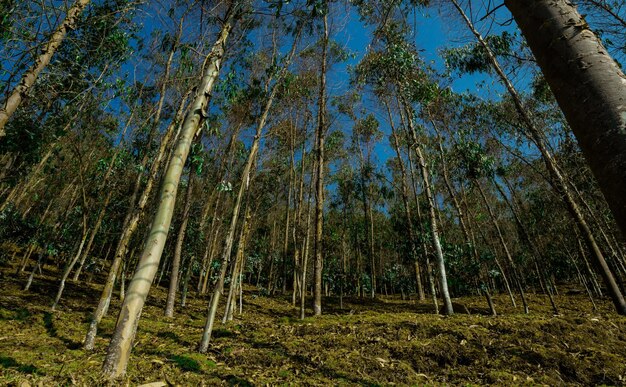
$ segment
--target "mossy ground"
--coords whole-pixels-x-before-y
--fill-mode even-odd
[[[154,287],[142,316],[126,379],[119,384],[137,385],[159,381],[174,385],[435,385],[441,384],[470,385],[494,384],[501,385],[588,385],[592,384],[621,385],[626,384],[626,318],[617,316],[607,301],[598,302],[599,310],[594,312],[585,294],[561,295],[557,299],[562,315],[553,316],[546,297],[529,293],[531,313],[525,316],[519,308],[513,309],[505,295],[494,296],[500,317],[487,316],[485,301],[478,296],[454,300],[466,306],[472,314],[459,314],[448,317],[434,315],[429,304],[383,296],[376,300],[345,299],[343,311],[339,309],[336,298],[325,299],[325,316],[298,320],[298,309],[291,306],[288,297],[261,298],[252,287],[244,293],[244,314],[224,326],[217,324],[207,356],[194,352],[205,320],[207,300],[192,294],[186,308],[177,307],[175,319],[163,318],[165,288]],[[114,300],[109,314],[102,322],[95,351],[86,353],[81,347],[89,316],[100,292],[101,286],[69,283],[60,307],[52,313],[50,306],[57,286],[56,273],[48,272],[36,278],[30,292],[21,291],[26,276],[16,277],[12,268],[2,268],[0,282],[0,384],[18,385],[24,381],[34,385],[100,385],[99,374],[120,302]]]

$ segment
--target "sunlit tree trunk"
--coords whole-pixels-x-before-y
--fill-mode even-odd
[[[282,281],[283,293],[286,293],[287,275],[287,264],[289,243],[291,206],[292,196],[293,188],[292,190],[294,176],[293,169],[293,164],[294,160],[293,153],[294,153],[293,144],[295,134],[294,125],[290,125],[289,142],[290,153],[288,185],[287,190],[288,190],[286,204],[285,212],[283,249],[282,252]]]
[[[302,256],[301,279],[300,308],[300,319],[305,319],[305,304],[307,289],[307,276],[308,262],[310,247],[311,222],[312,212],[312,192],[313,184],[310,183],[307,201],[307,217],[305,225],[306,227],[306,232],[302,244],[302,251],[301,256]],[[317,164],[316,162],[313,168],[312,175],[316,175]]]
[[[299,242],[303,237],[301,230],[302,226],[302,220],[301,220],[304,204],[304,186],[306,146],[306,141],[303,141],[301,149],[301,163],[298,194],[298,198],[296,203],[295,218],[293,222],[292,234],[294,249],[294,263],[293,282],[294,286],[292,296],[292,305],[296,307],[297,291],[303,292],[303,288],[301,281],[301,250],[298,246]],[[292,151],[292,169],[295,165],[294,155]],[[308,123],[307,119],[304,124],[305,132],[305,139],[306,137],[306,130]]]
[[[103,374],[110,379],[117,378],[125,373],[137,327],[138,321],[157,269],[169,230],[173,212],[179,182],[193,139],[201,129],[205,118],[209,97],[219,74],[228,36],[232,28],[236,9],[236,5],[231,5],[218,38],[209,55],[209,62],[197,91],[196,96],[182,126],[181,134],[167,169],[164,173],[160,196],[160,201],[156,213],[152,222],[151,231],[133,277],[128,287],[128,295],[123,302],[117,321],[115,331],[111,340],[103,367]]]
[[[401,174],[401,193],[405,214],[407,220],[408,232],[410,240],[409,243],[410,247],[411,257],[414,263],[417,293],[419,301],[424,301],[425,296],[421,279],[420,267],[418,259],[417,246],[417,236],[414,230],[413,220],[409,203],[406,170],[400,149],[400,146],[390,107],[386,101],[385,103],[391,128],[391,132],[393,140],[393,146],[395,150]]]
[[[251,181],[251,173],[256,160],[260,145],[262,135],[272,106],[280,85],[281,85],[289,65],[294,55],[297,46],[298,38],[295,38],[291,50],[275,82],[270,89],[261,115],[258,120],[256,130],[246,162],[242,172],[238,192],[235,201],[225,242],[221,257],[220,275],[215,285],[209,306],[207,318],[201,340],[198,347],[199,352],[204,353],[207,351],[216,315],[219,300],[223,292],[223,286],[225,279],[226,272],[230,258],[237,224],[245,192],[248,191]]]
[[[421,248],[423,255],[431,298],[436,315],[439,313],[439,307],[437,299],[437,295],[433,275],[427,244],[423,238],[420,238],[421,242]],[[416,211],[417,215],[418,229],[423,235],[425,231],[424,228],[423,220],[417,189],[417,180],[415,176],[416,172],[413,166],[413,162],[411,148],[410,144],[407,144],[407,149],[409,172],[411,178],[411,182],[414,193],[413,197],[415,202]],[[402,113],[401,114],[401,119],[403,119],[403,125],[405,125]]]
[[[148,175],[146,184],[138,201],[137,199],[143,175],[140,173],[136,178],[134,189],[130,202],[131,206],[128,211],[122,227],[122,232],[117,244],[113,259],[109,269],[109,272],[96,308],[92,316],[88,330],[83,345],[86,350],[92,350],[94,347],[98,324],[107,312],[109,306],[113,288],[119,268],[127,251],[131,238],[135,231],[143,214],[156,182],[159,167],[160,167],[167,149],[170,145],[175,129],[179,124],[180,117],[182,117],[188,93],[181,102],[175,118],[166,130],[161,140],[159,148],[152,161],[152,165]],[[143,161],[147,162],[148,159],[146,155]]]
[[[437,260],[437,265],[442,295],[444,303],[445,313],[450,315],[454,313],[452,304],[448,288],[445,261],[440,241],[438,227],[437,223],[436,206],[431,189],[431,185],[428,167],[420,144],[418,139],[416,130],[413,121],[413,115],[408,106],[403,102],[409,134],[413,142],[412,146],[417,159],[417,164],[421,172],[423,187],[429,210],[430,231],[432,240],[433,247]]]
[[[242,226],[240,232],[238,245],[234,264],[231,273],[229,291],[226,302],[225,311],[223,318],[222,323],[226,323],[227,321],[232,320],[233,312],[236,301],[236,292],[238,285],[240,285],[239,277],[244,258],[245,246],[251,226],[250,225],[251,218],[250,209],[250,205],[248,202],[246,209]]]

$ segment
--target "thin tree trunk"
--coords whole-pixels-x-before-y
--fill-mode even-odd
[[[29,290],[33,280],[36,271],[40,269],[44,253],[43,248],[38,254],[38,259],[29,276],[26,284],[23,290],[27,291]]]
[[[504,252],[513,274],[513,279],[518,288],[523,303],[524,313],[529,314],[529,309],[522,283],[520,274],[509,250],[496,217],[486,197],[481,185],[478,181],[474,181],[487,210],[492,223],[496,231],[500,243]]]
[[[315,217],[315,229],[314,250],[315,254],[314,265],[314,300],[313,304],[314,316],[322,315],[322,283],[323,261],[323,218],[324,196],[324,147],[326,127],[326,86],[327,56],[329,40],[328,17],[326,12],[323,17],[323,24],[322,53],[320,71],[320,84],[318,104],[318,123],[316,133],[317,174],[315,182],[316,186],[315,195],[316,200]],[[328,4],[324,1],[324,8],[328,11]]]
[[[449,315],[453,314],[454,312],[448,288],[445,263],[438,233],[437,218],[435,210],[435,202],[431,191],[429,173],[427,165],[420,146],[414,126],[411,112],[409,107],[404,102],[404,108],[406,111],[406,119],[413,142],[413,146],[417,159],[417,163],[421,172],[424,191],[426,197],[429,210],[429,217],[431,229],[431,236],[434,250],[436,254],[438,270],[441,288],[442,296],[444,303],[445,313]]]
[[[79,247],[77,252],[71,261],[67,265],[66,269],[64,270],[56,296],[51,308],[54,312],[60,300],[63,293],[65,287],[65,283],[71,271],[78,260],[81,254],[88,235],[88,230],[84,230]]]
[[[302,242],[302,264],[300,304],[300,319],[305,319],[305,303],[307,287],[306,286],[306,279],[310,246],[311,222],[311,213],[312,207],[311,203],[312,195],[312,183],[309,188],[307,203],[306,235]],[[312,173],[315,176],[317,166],[315,163]]]
[[[500,186],[495,180],[493,182],[501,197],[502,197],[514,216],[520,233],[524,242],[531,251],[532,259],[537,270],[538,278],[541,287],[544,288],[544,283],[546,286],[545,291],[553,308],[554,314],[559,314],[558,309],[551,290],[547,287],[546,280],[544,273],[539,267],[538,262],[540,259],[541,255],[538,250],[536,245],[531,239],[530,235],[521,220],[520,216],[507,196]]]
[[[90,2],[90,0],[77,0],[68,10],[65,18],[55,30],[46,44],[42,51],[33,64],[23,75],[17,86],[13,89],[6,101],[4,108],[0,109],[0,138],[6,135],[5,126],[13,114],[18,108],[21,103],[23,98],[27,94],[39,75],[50,62],[53,56],[63,41],[68,31],[74,28],[84,10]]]
[[[385,102],[391,128],[391,132],[393,140],[393,144],[399,164],[401,175],[401,193],[408,229],[411,259],[414,263],[418,300],[422,302],[425,298],[423,287],[420,276],[420,271],[416,244],[417,236],[414,230],[413,221],[408,196],[408,192],[406,170],[400,149],[398,138],[389,105]]]
[[[170,275],[170,281],[166,304],[165,311],[165,317],[171,318],[174,314],[175,299],[178,288],[179,271],[183,245],[189,218],[189,214],[191,205],[194,181],[194,172],[192,167],[189,167],[188,183],[182,215],[182,222],[179,229],[175,247],[174,255],[172,259],[172,267]]]
[[[80,275],[89,253],[93,245],[93,243],[102,223],[103,220],[106,213],[106,209],[112,197],[114,190],[110,189],[107,195],[100,211],[98,217],[90,234],[89,240],[85,248],[78,266],[73,277],[73,281],[78,281]]]
[[[218,281],[215,285],[208,312],[208,315],[200,343],[198,349],[200,353],[206,353],[209,343],[220,297],[223,291],[223,285],[228,264],[232,250],[234,235],[243,199],[244,193],[249,190],[251,179],[251,173],[260,145],[261,137],[279,86],[281,85],[289,65],[297,47],[298,37],[296,37],[283,67],[269,93],[262,113],[258,121],[256,131],[245,166],[242,172],[240,185],[234,206],[226,239],[221,259],[220,275]]]
[[[232,270],[230,281],[229,291],[226,302],[225,311],[222,322],[224,325],[228,320],[232,320],[232,316],[236,301],[236,292],[240,268],[243,262],[245,246],[250,226],[250,206],[248,205],[245,212],[243,224],[240,231],[239,242],[236,254],[236,258]]]

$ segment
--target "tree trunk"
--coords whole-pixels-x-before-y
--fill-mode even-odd
[[[111,199],[114,190],[110,189],[107,195],[100,211],[98,217],[94,226],[90,234],[90,236],[86,246],[82,254],[82,257],[77,268],[73,277],[73,281],[78,281],[80,275],[93,245],[93,243],[102,223],[103,220],[106,213],[106,209]]]
[[[103,368],[103,373],[107,379],[117,378],[125,374],[138,321],[157,269],[169,230],[174,208],[178,185],[193,139],[202,127],[210,94],[217,79],[225,49],[227,39],[233,24],[236,6],[231,6],[218,38],[209,55],[210,61],[204,74],[191,109],[188,113],[183,124],[181,134],[167,169],[163,177],[159,205],[152,224],[150,233],[136,270],[128,288],[128,292],[133,297],[127,297],[122,305],[114,333],[109,346]]]
[[[182,222],[179,229],[175,247],[175,250],[172,262],[172,267],[170,275],[170,281],[165,310],[165,317],[171,318],[174,314],[175,299],[178,288],[179,271],[183,244],[188,223],[191,205],[194,181],[194,174],[193,167],[190,166],[189,171],[188,183],[182,215]]]
[[[315,292],[313,305],[314,315],[317,316],[322,314],[322,283],[323,261],[323,218],[324,196],[324,140],[326,129],[326,84],[327,56],[329,40],[328,19],[327,13],[324,13],[323,22],[324,27],[323,32],[323,43],[320,73],[320,84],[318,104],[318,123],[316,133],[317,174],[315,182],[316,186],[315,195],[316,200],[315,217],[315,229],[314,250],[315,254],[314,265],[314,288]],[[324,1],[324,6],[328,11],[328,4]]]
[[[71,271],[78,260],[82,252],[88,234],[88,230],[84,230],[79,247],[77,252],[70,262],[69,261],[65,270],[64,270],[56,296],[51,308],[54,311],[60,300],[64,290],[66,281]]]
[[[493,182],[501,197],[502,197],[514,216],[520,234],[527,247],[531,250],[532,259],[536,268],[540,285],[545,291],[553,308],[554,314],[559,314],[558,309],[551,290],[547,285],[544,271],[539,268],[538,262],[540,261],[541,255],[535,243],[531,239],[530,235],[521,220],[521,218],[515,208],[498,183],[494,180]],[[510,193],[514,196],[514,192]]]
[[[514,15],[528,41],[547,80],[576,135],[614,215],[623,232],[626,232],[626,193],[620,182],[626,175],[626,158],[620,155],[626,153],[626,108],[623,102],[626,78],[572,5],[564,0],[506,0],[505,3]],[[522,121],[541,154],[552,178],[551,182],[556,192],[560,194],[569,212],[583,235],[606,285],[618,314],[626,315],[626,301],[594,238],[592,233],[569,189],[564,175],[546,146],[543,136],[536,126],[530,113],[523,104],[520,96],[504,72],[494,54],[455,0],[451,0],[485,51],[492,66],[511,96]]]
[[[36,271],[40,269],[42,260],[45,253],[42,248],[42,250],[38,253],[38,259],[29,276],[26,284],[23,290],[27,291],[29,290],[33,280]]]
[[[409,203],[406,170],[400,149],[398,138],[391,114],[391,110],[387,102],[385,104],[388,115],[391,128],[391,132],[393,140],[393,144],[400,168],[401,176],[401,193],[408,229],[411,258],[414,264],[416,283],[416,288],[418,296],[418,300],[421,301],[425,299],[423,287],[421,280],[416,241],[417,237],[414,230],[412,215]]]
[[[241,265],[243,264],[245,247],[246,242],[250,228],[250,207],[248,204],[244,218],[244,222],[241,228],[239,239],[239,242],[236,254],[235,262],[232,268],[229,290],[226,302],[225,311],[222,322],[224,325],[228,320],[232,320],[233,311],[235,307],[237,286],[239,283],[239,273],[241,269]]]
[[[6,101],[3,109],[0,109],[0,138],[6,135],[5,126],[12,115],[18,108],[23,98],[27,94],[39,75],[50,62],[53,56],[63,41],[68,31],[74,28],[81,14],[90,2],[90,0],[77,0],[68,10],[65,18],[53,33],[40,54],[33,64],[23,75],[19,83],[12,91]]]
[[[228,264],[230,260],[236,227],[243,199],[244,193],[248,191],[251,181],[251,173],[260,145],[261,137],[273,103],[278,90],[278,86],[281,85],[289,65],[294,55],[297,46],[298,38],[296,37],[282,69],[278,75],[275,82],[272,86],[265,103],[264,109],[258,121],[254,138],[249,153],[247,160],[241,175],[241,180],[229,226],[221,259],[220,277],[215,285],[208,312],[208,315],[201,340],[198,349],[200,353],[206,353],[209,343],[220,297],[223,292],[223,285]]]
[[[571,2],[564,0],[504,0],[505,4],[512,14],[526,39],[576,138],[623,233],[626,234],[626,187],[623,183],[626,179],[626,77]],[[626,303],[612,295],[620,314],[626,314]]]
[[[309,255],[310,247],[311,221],[312,205],[311,206],[312,190],[312,184],[309,188],[307,203],[306,234],[302,242],[302,251],[301,284],[300,307],[300,319],[305,319],[305,303],[307,288],[306,284],[307,278],[308,259]],[[313,169],[313,175],[317,174],[316,173],[317,164]]]
[[[429,217],[431,229],[431,236],[434,250],[436,254],[438,270],[441,288],[442,296],[444,303],[445,313],[449,315],[454,313],[452,304],[448,288],[445,263],[438,233],[437,218],[435,210],[435,203],[430,186],[430,180],[428,168],[418,140],[416,131],[413,125],[412,115],[408,106],[404,102],[404,108],[406,111],[406,118],[409,128],[409,133],[413,141],[413,146],[417,159],[417,163],[421,172],[424,191],[426,197],[429,210]]]
[[[490,292],[489,292],[486,288],[482,290],[486,298],[488,305],[489,306],[491,315],[495,317],[497,315]]]
[[[528,314],[529,310],[524,290],[522,285],[521,276],[509,250],[496,217],[491,207],[479,182],[475,180],[474,182],[486,207],[493,225],[496,231],[499,240],[513,274],[513,278],[518,288],[523,305],[524,313]]]
[[[130,201],[131,205],[122,226],[122,232],[115,251],[113,261],[110,266],[108,275],[97,306],[91,319],[89,327],[83,345],[86,350],[93,350],[98,325],[107,312],[112,294],[116,276],[131,239],[139,223],[149,199],[156,180],[159,168],[163,160],[165,153],[171,142],[174,131],[183,113],[186,102],[189,92],[182,99],[175,117],[166,130],[163,136],[158,150],[154,158],[148,177],[146,184],[139,200],[135,203],[143,176],[140,172],[136,178],[134,190]],[[145,156],[142,165],[149,160]]]

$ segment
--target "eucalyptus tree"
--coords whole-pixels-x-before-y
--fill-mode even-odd
[[[445,262],[440,240],[435,199],[429,169],[423,148],[424,141],[420,139],[419,128],[416,122],[419,118],[416,113],[414,104],[426,103],[431,98],[435,87],[429,80],[416,49],[405,40],[406,29],[403,23],[386,21],[377,34],[380,40],[377,45],[379,48],[368,53],[357,67],[355,80],[363,84],[369,84],[375,88],[388,87],[393,90],[397,99],[402,126],[411,142],[411,147],[415,155],[420,173],[427,205],[432,246],[437,258],[437,265],[446,313],[454,313],[448,290],[445,268]]]
[[[536,56],[544,75],[587,157],[619,225],[623,231],[626,227],[626,206],[623,189],[615,184],[616,177],[622,176],[626,159],[615,156],[626,150],[626,137],[615,130],[625,125],[623,108],[615,104],[623,98],[625,88],[624,75],[571,4],[564,1],[552,2],[535,0],[523,6],[520,1],[510,1],[504,2],[512,11]],[[507,76],[493,51],[456,0],[450,0],[482,48],[486,59],[510,95],[526,132],[539,150],[549,172],[554,189],[559,192],[591,251],[595,262],[604,280],[618,313],[626,315],[626,301],[567,182],[567,178],[547,146],[543,136],[530,110],[525,107],[520,95]],[[552,55],[545,51],[555,36],[563,36],[558,41],[563,43],[556,48],[560,59],[552,62]],[[589,62],[585,62],[583,70],[573,63],[581,62],[563,60],[568,57],[578,57],[586,53],[590,55]],[[536,31],[546,28],[546,33],[540,34]],[[590,93],[595,97],[581,97]],[[571,84],[572,77],[579,80]],[[586,102],[598,100],[598,104]],[[567,20],[574,20],[573,24]]]
[[[375,145],[381,138],[381,133],[379,129],[379,123],[371,113],[362,118],[357,118],[352,130],[352,146],[356,151],[359,156],[360,171],[359,186],[363,207],[363,212],[365,224],[366,248],[370,266],[370,297],[374,299],[376,292],[377,284],[376,279],[377,269],[375,260],[374,243],[374,221],[373,214],[374,200],[373,196],[375,167],[372,157],[373,149]]]
[[[94,346],[98,325],[103,317],[107,313],[116,279],[132,238],[139,225],[149,201],[167,152],[174,140],[175,134],[186,108],[187,100],[191,92],[187,90],[183,95],[171,121],[161,137],[157,151],[153,154],[147,149],[140,150],[141,158],[139,165],[139,171],[134,178],[134,185],[114,254],[113,260],[109,268],[109,272],[97,305],[92,316],[84,342],[85,349],[91,350]],[[167,95],[169,78],[174,71],[174,63],[175,53],[180,50],[183,21],[182,15],[179,20],[177,33],[170,39],[164,39],[169,43],[161,46],[166,52],[163,67],[163,77],[160,81],[159,90],[159,96],[152,110],[147,116],[142,126],[148,128],[146,138],[147,148],[151,147],[160,126]],[[185,61],[185,57],[181,52],[179,72]],[[144,182],[144,172],[147,168],[148,173],[141,191]],[[152,163],[148,169],[149,162]]]
[[[626,177],[626,132],[626,109],[624,102],[626,91],[626,76],[571,2],[563,0],[557,1],[536,0],[530,1],[508,0],[504,2],[512,14],[525,37],[544,76],[576,137],[581,148],[623,233],[626,233],[626,188],[621,183]],[[626,303],[616,295],[612,295],[620,314],[626,314]],[[610,282],[610,278],[604,273],[605,281]]]
[[[160,195],[160,202],[151,227],[151,231],[140,258],[137,268],[127,291],[134,297],[126,297],[121,307],[114,334],[111,340],[103,367],[103,374],[110,379],[117,378],[125,373],[137,327],[137,324],[163,251],[173,213],[177,190],[183,168],[194,138],[202,128],[205,119],[209,96],[218,77],[225,51],[228,37],[241,13],[242,2],[234,1],[226,5],[224,20],[220,31],[211,51],[206,58],[206,64],[194,99],[182,125],[180,136],[167,169],[164,174]]]
[[[393,180],[400,179],[400,190],[409,236],[409,254],[414,266],[415,271],[416,289],[420,301],[424,300],[425,296],[421,279],[420,263],[418,259],[418,240],[415,230],[409,198],[409,193],[406,167],[403,158],[402,149],[393,116],[388,102],[384,101],[388,116],[388,120],[391,130],[391,142],[395,152],[397,165],[401,175]]]
[[[315,146],[317,169],[317,173],[315,181],[315,197],[316,201],[315,214],[315,228],[314,251],[315,256],[314,265],[314,298],[313,305],[314,315],[318,316],[322,314],[322,294],[323,248],[322,244],[324,216],[324,151],[325,137],[327,129],[326,117],[327,113],[326,108],[327,99],[326,94],[326,83],[328,64],[329,31],[328,22],[328,10],[329,12],[328,0],[321,0],[321,4],[314,4],[314,12],[319,8],[322,14],[323,24],[323,30],[321,40],[322,51],[320,61],[319,97],[318,102],[317,127],[315,134]]]
[[[74,28],[81,14],[92,0],[76,0],[67,11],[64,19],[56,28],[52,34],[39,55],[34,62],[23,74],[20,80],[6,99],[4,103],[4,107],[0,109],[0,138],[6,135],[5,127],[8,121],[21,103],[24,95],[27,94],[39,75],[50,62],[53,56],[63,41],[68,31]]]

